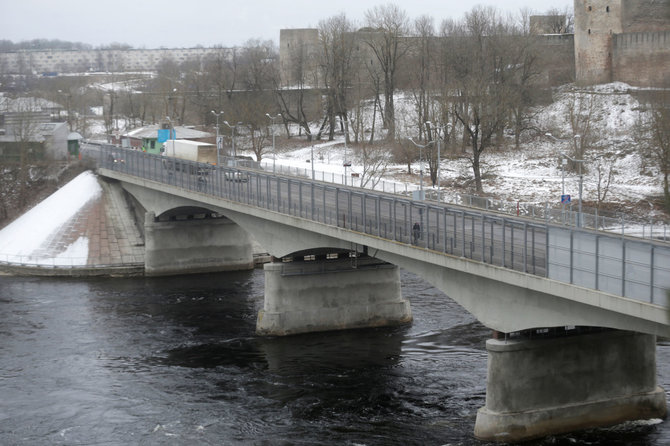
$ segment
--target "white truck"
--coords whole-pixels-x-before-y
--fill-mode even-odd
[[[187,140],[167,140],[164,144],[163,156],[167,157],[163,161],[164,167],[168,169],[181,170],[186,170],[189,165],[191,168],[191,173],[207,174],[210,169],[204,169],[188,163],[182,163],[180,160],[216,165],[217,161],[217,147],[213,144]]]

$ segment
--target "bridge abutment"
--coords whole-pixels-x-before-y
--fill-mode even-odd
[[[486,405],[478,411],[475,427],[475,437],[489,441],[514,442],[578,430],[612,425],[630,420],[664,418],[667,412],[665,392],[656,383],[656,339],[653,335],[609,330],[601,332],[546,339],[517,339],[513,340],[491,339],[487,341],[488,367]]]
[[[145,219],[145,274],[149,276],[244,270],[253,269],[252,243],[247,233],[237,224],[226,218],[191,218],[162,221],[157,221],[153,212],[147,212]]]
[[[411,322],[412,318],[409,301],[401,297],[399,270],[397,266],[386,264],[352,267],[351,261],[314,261],[300,265],[277,263],[264,264],[265,276],[265,297],[264,308],[259,311],[256,332],[262,335],[288,335],[311,332],[399,325]]]

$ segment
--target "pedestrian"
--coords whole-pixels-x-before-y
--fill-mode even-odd
[[[413,242],[414,244],[418,244],[418,240],[420,239],[421,233],[421,228],[419,223],[415,222],[412,229],[413,233]]]

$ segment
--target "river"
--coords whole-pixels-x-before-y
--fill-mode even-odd
[[[485,402],[486,362],[485,342],[491,333],[461,307],[415,275],[402,272],[403,295],[411,300],[414,322],[406,327],[313,334],[282,338],[260,338],[254,332],[257,313],[263,303],[263,271],[160,278],[65,279],[0,277],[0,445],[193,445],[484,445],[472,437],[476,412]],[[548,438],[528,444],[535,445],[670,445],[670,422],[631,422],[611,428]],[[658,384],[670,390],[670,342],[658,342]]]

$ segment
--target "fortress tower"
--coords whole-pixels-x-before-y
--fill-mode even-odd
[[[583,85],[621,81],[640,86],[670,86],[670,0],[574,0],[575,26],[575,46],[576,82]]]
[[[613,35],[622,32],[622,4],[626,0],[575,0],[574,6],[575,22],[575,51],[576,79],[578,83],[587,84],[607,83],[612,81],[612,45]]]

